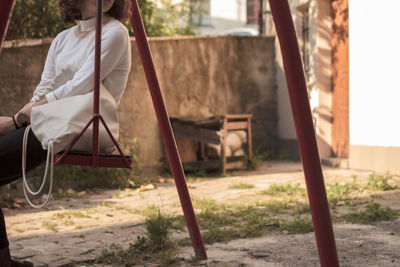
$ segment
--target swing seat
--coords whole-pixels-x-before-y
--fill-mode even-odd
[[[93,155],[85,152],[81,152],[71,151],[66,155],[62,158],[61,158],[64,152],[61,152],[56,155],[54,160],[56,164],[69,165],[89,166],[93,166]],[[115,154],[100,154],[98,157],[98,163],[95,167],[119,168],[131,168],[132,161],[132,157],[127,155],[123,156]]]

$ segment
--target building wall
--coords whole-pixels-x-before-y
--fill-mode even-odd
[[[200,34],[205,35],[212,35],[219,34],[227,30],[237,28],[249,27],[253,28],[257,28],[257,25],[246,25],[247,19],[247,0],[210,0],[210,17],[204,20],[211,23],[199,27]]]
[[[400,62],[400,35],[396,33],[400,27],[400,22],[397,16],[397,12],[400,8],[400,2],[396,0],[383,0],[378,2],[370,0],[360,1],[350,0],[349,4],[350,32],[350,158],[350,168],[364,169],[378,171],[400,172],[400,125],[399,121],[400,107],[398,103],[400,98],[400,85],[398,81],[398,62]]]
[[[253,114],[252,126],[253,140],[253,148],[256,153],[274,152],[278,143],[277,126],[277,112],[273,38],[263,37],[180,37],[178,38],[153,38],[149,41],[155,65],[167,108],[171,116],[183,116],[200,117],[227,114],[244,113]],[[119,109],[120,125],[121,129],[120,141],[127,148],[134,137],[138,139],[141,150],[141,161],[147,166],[159,166],[161,158],[165,157],[157,121],[135,42],[132,39],[132,68],[128,80],[128,84]],[[29,100],[35,87],[39,81],[50,42],[50,40],[40,40],[11,43],[7,41],[0,58],[0,115],[11,115]]]
[[[304,0],[289,0],[290,5],[300,47],[302,46],[302,11],[306,7],[309,13],[309,72],[308,87],[310,95],[310,102],[315,124],[320,157],[329,157],[331,154],[330,144],[331,140],[331,130],[330,111],[331,105],[330,62],[331,58],[330,41],[330,29],[331,23],[330,4],[330,0],[320,0],[316,1]],[[276,50],[276,77],[278,89],[278,114],[279,118],[278,127],[278,131],[280,140],[281,152],[282,156],[288,156],[293,159],[299,159],[297,140],[285,76],[278,38],[277,37],[275,42]],[[272,15],[268,14],[265,19],[266,21],[266,36],[276,36]],[[269,4],[265,6],[269,11]]]

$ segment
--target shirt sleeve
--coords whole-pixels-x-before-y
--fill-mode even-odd
[[[103,33],[101,43],[102,47],[101,56],[101,64],[100,81],[107,77],[116,67],[129,46],[129,36],[127,30],[122,28],[113,28]],[[81,95],[89,92],[93,90],[94,74],[94,58],[95,52],[93,49],[80,69],[75,73],[74,77],[63,85],[51,92],[45,95],[49,103],[50,102],[67,97],[75,95]]]
[[[55,61],[57,42],[57,38],[55,38],[52,42],[49,49],[46,60],[43,72],[42,73],[41,80],[37,87],[36,88],[31,99],[31,102],[37,102],[47,94],[55,89],[54,87],[55,71]]]

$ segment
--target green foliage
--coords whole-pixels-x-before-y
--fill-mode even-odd
[[[142,216],[149,217],[153,217],[158,213],[159,209],[159,208],[154,205],[149,205],[151,206],[148,206],[144,209],[140,210],[136,209],[134,211],[135,214],[138,214]]]
[[[264,159],[268,157],[263,154],[259,154],[261,155],[254,155],[254,156],[250,158],[246,156],[244,158],[244,162],[246,165],[248,170],[255,170],[259,168],[261,166]]]
[[[189,165],[183,164],[183,169],[185,174],[187,178],[194,177],[205,177],[207,175],[207,171],[203,169],[196,168]]]
[[[108,248],[104,249],[96,261],[98,263],[113,264],[122,264],[125,266],[134,266],[139,263],[143,264],[143,261],[150,261],[158,263],[162,266],[168,266],[176,261],[176,247],[175,243],[171,241],[170,234],[172,228],[171,218],[163,215],[162,215],[158,209],[158,213],[150,216],[143,222],[147,231],[146,237],[137,236],[137,240],[133,243],[130,243],[128,248],[124,250],[121,245],[112,243]]]
[[[57,229],[58,224],[54,222],[45,221],[42,223],[42,227],[49,230],[54,232],[58,232],[58,227]]]
[[[290,234],[305,233],[312,232],[313,230],[313,226],[312,221],[310,217],[302,217],[298,216],[292,221],[281,224],[281,230],[286,231]]]
[[[370,201],[364,210],[348,213],[343,215],[342,218],[349,222],[354,223],[369,224],[381,221],[393,220],[399,216],[398,212],[389,208],[382,208],[379,204],[372,201]]]
[[[286,195],[305,194],[305,190],[299,187],[301,186],[298,184],[295,186],[290,185],[292,184],[285,184],[279,185],[275,183],[274,183],[270,185],[268,189],[264,190],[262,193],[264,194],[276,196],[279,195],[283,196]]]
[[[54,37],[61,31],[67,27],[63,23],[59,14],[59,8],[58,6],[59,0],[16,0],[15,6],[11,18],[6,39],[10,40],[14,39],[37,38]]]
[[[160,210],[158,210],[158,213],[147,218],[144,223],[145,227],[147,231],[147,236],[151,247],[156,251],[161,251],[170,246],[171,244],[170,233],[172,226],[172,218],[165,216],[161,214]]]
[[[169,0],[161,0],[156,3],[149,0],[138,0],[138,2],[141,12],[144,25],[148,36],[162,36],[185,35],[191,35],[196,33],[196,24],[193,19],[194,16],[200,17],[204,12],[204,7],[205,0],[186,0],[176,4]],[[60,32],[68,27],[62,22],[59,10],[59,0],[16,0],[16,2],[9,26],[8,33],[6,37],[7,40],[32,38],[39,38],[54,37]],[[128,28],[131,35],[133,35],[132,28],[127,20],[123,22]]]
[[[380,175],[373,173],[368,176],[368,187],[373,189],[376,190],[380,190],[384,191],[397,189],[397,187],[395,184],[394,186],[388,183],[391,181],[394,176],[389,174],[384,175]]]
[[[254,188],[254,185],[249,184],[245,183],[235,183],[237,184],[233,184],[229,186],[229,189],[249,189]]]
[[[189,1],[185,1],[177,3],[173,3],[173,1],[167,0],[161,0],[156,3],[149,0],[139,0],[138,2],[140,7],[143,21],[148,36],[162,36],[185,35],[190,35],[195,34],[195,25],[190,20],[190,13],[196,11],[189,8]]]

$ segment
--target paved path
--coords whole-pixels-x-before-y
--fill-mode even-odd
[[[34,262],[36,266],[101,266],[93,265],[93,261],[108,244],[115,243],[127,245],[135,240],[137,235],[143,234],[143,229],[140,225],[143,217],[136,211],[142,210],[151,205],[159,206],[162,212],[175,213],[181,213],[178,197],[173,183],[158,184],[157,189],[143,192],[131,191],[105,191],[98,194],[83,195],[77,198],[69,198],[51,201],[47,208],[38,210],[29,209],[23,210],[6,210],[5,212],[12,255],[19,259],[25,259]],[[300,163],[280,162],[267,162],[258,171],[250,172],[244,172],[237,176],[221,178],[205,179],[190,184],[190,192],[193,198],[212,198],[219,201],[234,202],[241,202],[243,194],[249,199],[258,192],[266,188],[272,183],[305,182]],[[354,171],[337,169],[325,169],[325,175],[327,182],[350,179]],[[229,189],[229,184],[243,182],[254,184],[255,188],[247,190],[237,190]],[[184,248],[181,252],[186,257],[194,256],[191,248]],[[209,250],[211,263],[220,256],[213,256],[216,250]],[[223,245],[219,245],[215,249],[224,250]],[[234,254],[240,256],[235,248]],[[307,238],[313,240],[312,234]],[[225,252],[233,250],[225,248]],[[367,175],[361,171],[360,175]]]

